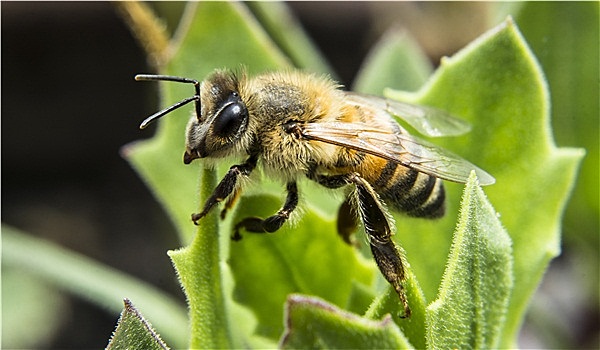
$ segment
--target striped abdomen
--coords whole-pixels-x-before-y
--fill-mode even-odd
[[[443,216],[445,211],[445,191],[441,180],[435,177],[417,171],[392,161],[384,161],[387,162],[383,167],[368,176],[371,184],[375,190],[391,209],[416,217],[435,218]]]

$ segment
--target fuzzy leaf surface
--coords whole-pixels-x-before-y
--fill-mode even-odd
[[[437,299],[427,307],[427,344],[429,348],[459,348],[463,349],[498,348],[508,304],[513,286],[512,251],[510,238],[499,221],[493,208],[486,198],[473,173],[466,186],[461,205],[461,210],[448,261]]]
[[[280,347],[284,349],[310,348],[333,349],[407,349],[412,347],[389,315],[378,321],[362,317],[342,310],[317,298],[298,295],[290,295],[286,307],[286,331],[281,340]]]

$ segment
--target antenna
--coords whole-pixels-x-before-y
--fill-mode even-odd
[[[135,76],[135,81],[170,81],[193,84],[195,89],[195,95],[184,99],[160,111],[155,113],[144,120],[140,125],[140,129],[144,129],[148,125],[155,120],[193,101],[195,102],[196,116],[201,117],[200,90],[200,84],[197,80],[181,77],[165,75],[139,74]]]

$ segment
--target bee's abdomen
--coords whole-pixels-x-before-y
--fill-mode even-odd
[[[398,164],[394,162],[388,161],[386,165],[382,168],[378,177],[374,180],[373,185],[375,189],[390,208],[414,217],[436,218],[444,215],[445,209],[445,191],[441,180],[435,177],[428,175]]]

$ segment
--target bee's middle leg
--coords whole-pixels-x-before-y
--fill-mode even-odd
[[[249,217],[245,218],[235,225],[232,240],[237,241],[241,239],[242,237],[239,231],[242,228],[251,233],[271,233],[276,231],[285,223],[297,206],[299,199],[298,191],[296,182],[289,182],[286,187],[287,193],[286,201],[281,209],[275,214],[265,219],[257,217]]]
[[[359,220],[357,211],[355,209],[354,200],[352,196],[348,196],[340,206],[338,210],[337,220],[336,225],[338,235],[340,236],[345,243],[358,247],[358,245],[353,238],[353,234],[354,234],[358,227]]]
[[[356,210],[354,210],[353,200],[352,196],[348,196],[338,209],[337,224],[337,232],[344,242],[354,246],[354,243],[351,236],[356,230],[358,226],[358,221]],[[327,188],[336,189],[352,183],[351,174],[331,175],[326,175],[318,174],[313,168],[308,174],[308,178]]]

